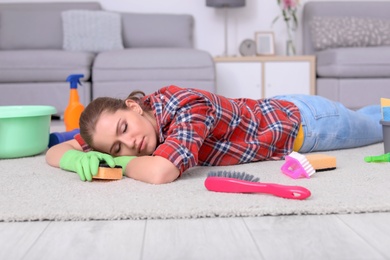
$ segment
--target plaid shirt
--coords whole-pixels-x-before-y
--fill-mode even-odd
[[[159,145],[153,154],[164,157],[170,161],[182,172],[191,167],[198,165],[208,166],[213,165],[232,165],[263,160],[274,160],[281,159],[292,151],[293,143],[298,131],[300,123],[300,114],[298,109],[292,102],[270,99],[253,100],[249,99],[230,99],[201,90],[180,88],[176,86],[168,86],[144,98],[144,102],[153,109],[156,118],[159,131]]]
[[[181,88],[174,86],[168,86],[144,98],[144,103],[152,108],[157,121],[159,132],[159,144],[153,155],[164,157],[173,163],[182,173],[188,168],[199,165],[207,166],[216,165],[232,165],[263,160],[276,160],[281,159],[292,151],[293,143],[298,131],[300,123],[300,114],[298,109],[292,102],[270,99],[253,100],[249,99],[230,99],[201,90]],[[85,151],[89,149],[79,135],[75,137]]]

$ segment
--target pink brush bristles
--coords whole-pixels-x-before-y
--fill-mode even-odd
[[[293,151],[293,152],[286,156],[285,159],[286,162],[282,165],[281,170],[283,173],[290,177],[295,179],[304,177],[308,178],[315,173],[315,170],[305,156],[304,156],[299,153]]]

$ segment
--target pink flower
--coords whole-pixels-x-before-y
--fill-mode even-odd
[[[283,4],[283,9],[290,9],[294,8],[299,4],[299,0],[282,0]]]
[[[280,18],[282,18],[285,22],[288,29],[289,33],[292,33],[289,31],[294,31],[297,29],[298,25],[297,12],[299,5],[299,0],[277,0],[277,3],[280,8],[281,12],[278,16],[275,17],[272,23],[273,25]]]

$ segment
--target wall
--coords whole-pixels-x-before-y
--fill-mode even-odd
[[[165,13],[185,13],[192,14],[195,19],[195,37],[194,42],[196,48],[209,51],[214,56],[222,54],[224,50],[224,10],[205,6],[206,0],[167,0],[163,1],[159,0],[94,0],[100,2],[104,9],[113,11],[130,12]],[[254,35],[256,31],[274,31],[277,54],[285,54],[286,29],[282,19],[272,26],[272,22],[275,17],[280,14],[280,10],[277,5],[277,0],[246,0],[246,6],[241,8],[232,8],[227,10],[228,18],[228,55],[238,55],[238,47],[242,40],[249,38],[254,39]],[[70,2],[70,0],[0,0],[0,3],[13,2]],[[301,53],[300,29],[296,35],[296,40],[298,53]],[[306,2],[319,0],[301,0],[301,6]],[[298,15],[299,18],[302,12],[302,8],[300,8]],[[92,0],[81,0],[84,1],[94,1]],[[352,0],[343,0],[346,1],[354,1]]]

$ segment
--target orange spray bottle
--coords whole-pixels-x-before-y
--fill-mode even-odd
[[[71,131],[77,128],[79,128],[79,120],[80,116],[84,109],[84,106],[80,103],[79,98],[78,91],[77,89],[78,85],[81,85],[80,81],[80,77],[81,78],[85,76],[82,74],[72,74],[65,80],[70,83],[70,91],[69,102],[64,114],[64,121],[66,129],[66,131]]]

